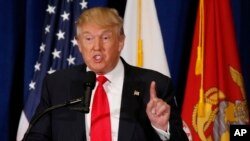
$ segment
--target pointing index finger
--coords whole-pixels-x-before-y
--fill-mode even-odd
[[[152,81],[150,85],[150,100],[152,100],[156,98],[157,98],[156,91],[156,82],[154,81]]]

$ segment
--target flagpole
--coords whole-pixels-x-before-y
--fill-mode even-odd
[[[142,14],[141,16],[142,10],[142,1],[140,0],[138,0],[138,5],[137,18],[137,22],[138,20],[137,25],[137,66],[142,67],[143,65],[143,48],[142,46],[143,44],[141,36],[141,22]]]
[[[203,66],[204,62],[204,35],[205,37],[204,30],[204,0],[200,0],[199,9],[200,14],[199,27],[199,40],[197,54],[196,71],[196,75],[200,75],[201,76],[200,83],[199,97],[198,110],[198,116],[201,117],[205,116],[204,108],[204,88],[203,84],[204,80],[204,70]]]

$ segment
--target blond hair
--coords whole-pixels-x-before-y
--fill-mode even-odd
[[[114,26],[117,27],[118,31],[120,35],[124,36],[123,24],[123,20],[119,15],[117,10],[113,8],[99,7],[94,7],[96,8],[91,8],[86,10],[81,14],[76,22],[77,31],[77,35],[79,35],[80,30],[79,29],[81,25],[89,23],[97,24],[98,26],[105,27],[110,27]]]

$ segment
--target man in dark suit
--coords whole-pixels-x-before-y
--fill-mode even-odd
[[[174,95],[170,78],[152,70],[144,69],[132,66],[126,63],[120,56],[124,44],[125,36],[123,30],[123,22],[116,10],[109,8],[93,8],[85,11],[81,14],[76,24],[77,28],[77,36],[78,46],[85,62],[85,64],[67,69],[58,71],[45,77],[42,91],[42,95],[40,103],[37,109],[36,115],[40,113],[49,107],[77,98],[81,97],[85,91],[84,84],[86,77],[86,71],[91,71],[95,72],[96,76],[104,76],[107,80],[103,85],[105,91],[107,96],[110,112],[107,117],[110,119],[110,129],[103,125],[99,127],[101,133],[96,135],[97,139],[92,138],[93,133],[92,126],[96,124],[92,122],[93,101],[97,87],[94,88],[91,98],[90,113],[83,113],[65,108],[55,110],[40,119],[32,129],[28,137],[29,141],[34,140],[45,141],[49,140],[54,141],[88,141],[90,140],[105,141],[106,131],[110,133],[109,141],[154,141],[169,140],[186,141],[187,137],[182,127],[182,121],[179,115],[174,98]],[[107,115],[104,115],[97,118],[101,119]]]

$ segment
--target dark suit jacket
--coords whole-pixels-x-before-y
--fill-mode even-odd
[[[149,100],[149,87],[152,80],[156,81],[157,95],[171,105],[170,128],[171,140],[181,141],[187,139],[186,135],[182,129],[182,121],[177,110],[174,98],[172,86],[169,78],[157,72],[150,70],[134,67],[129,65],[123,60],[125,70],[125,74],[122,95],[118,136],[118,141],[160,141],[160,139],[153,128],[146,114],[146,105]],[[73,111],[68,108],[61,108],[51,112],[39,120],[32,129],[28,137],[28,140],[45,141],[49,140],[56,141],[86,141],[85,128],[85,117],[83,112]],[[45,77],[42,91],[42,95],[40,103],[37,109],[36,115],[51,106],[63,103],[71,99],[77,98],[82,96],[84,91],[84,81],[86,69],[86,65],[80,65],[67,69],[58,71]],[[139,96],[134,94],[135,90],[139,92]]]

